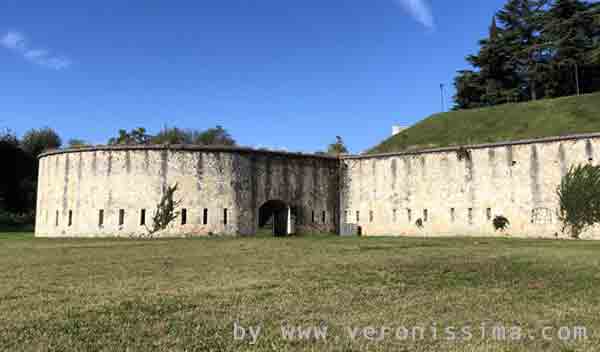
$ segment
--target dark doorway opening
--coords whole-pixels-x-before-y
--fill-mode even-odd
[[[289,220],[290,222],[289,215],[290,211],[289,207],[285,202],[278,200],[269,200],[259,208],[259,229],[272,230],[273,236],[287,236],[289,233]]]

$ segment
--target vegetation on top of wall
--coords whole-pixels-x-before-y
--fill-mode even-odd
[[[447,112],[433,115],[425,119],[408,129],[386,140],[368,151],[367,154],[394,152],[430,148],[505,141],[593,132],[600,132],[600,93],[544,100],[515,104],[506,104],[494,107]]]
[[[118,136],[110,138],[108,142],[109,145],[135,145],[168,144],[197,145],[212,145],[235,146],[236,142],[223,126],[217,126],[203,131],[192,129],[183,129],[175,127],[164,127],[157,135],[150,135],[145,128],[141,127],[129,131],[122,129],[118,131]]]

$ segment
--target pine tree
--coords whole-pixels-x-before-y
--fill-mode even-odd
[[[481,49],[477,55],[471,55],[467,59],[473,66],[479,69],[479,78],[483,94],[480,100],[483,105],[496,105],[508,102],[519,100],[519,84],[518,77],[516,76],[511,54],[506,44],[504,32],[498,27],[494,18],[490,27],[488,39],[480,41]]]
[[[548,0],[510,0],[497,14],[499,20],[504,30],[504,43],[511,53],[511,61],[520,82],[520,93],[524,99],[529,99],[536,100],[540,94],[538,85],[542,75],[540,66],[544,60],[544,48],[541,42],[539,34],[543,27],[544,8],[548,5]]]
[[[596,23],[598,14],[598,6],[578,0],[556,0],[547,13],[542,37],[549,45],[551,56],[548,80],[548,96],[561,96],[579,93],[582,86],[589,86],[589,78],[582,74],[585,70],[595,72],[595,76],[600,73],[597,69],[597,65],[593,61],[593,53],[598,44],[598,24]]]
[[[488,38],[480,41],[480,49],[477,54],[468,56],[467,61],[476,69],[458,71],[455,81],[457,92],[454,98],[456,103],[455,109],[461,109],[548,97],[555,97],[600,90],[600,3],[581,0],[508,0],[504,7],[498,12],[491,25]]]

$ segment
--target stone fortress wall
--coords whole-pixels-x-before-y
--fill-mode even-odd
[[[290,206],[295,214],[298,232],[322,231],[343,233],[350,227],[360,228],[363,235],[441,236],[446,235],[501,236],[491,224],[496,215],[506,216],[511,224],[508,233],[512,236],[535,237],[564,237],[557,215],[558,205],[556,190],[562,177],[572,165],[598,162],[600,158],[600,134],[580,135],[389,154],[335,157],[256,150],[241,148],[170,146],[97,147],[49,152],[40,157],[36,236],[54,237],[105,236],[136,236],[145,232],[144,222],[150,227],[153,213],[165,187],[177,183],[180,188],[177,193],[185,210],[185,224],[180,217],[163,235],[255,234],[258,228],[259,210],[268,200],[278,200]],[[597,230],[586,234],[583,238],[593,238]],[[420,218],[424,227],[415,225]]]
[[[181,210],[185,209],[185,216],[180,216],[163,235],[252,234],[257,232],[259,207],[269,200],[280,200],[291,206],[295,211],[298,231],[335,231],[338,200],[337,170],[339,163],[337,158],[236,148],[170,146],[138,146],[134,147],[104,147],[63,150],[46,153],[40,157],[36,228],[36,237],[136,236],[145,233],[152,223],[152,216],[165,188],[177,183],[179,187],[175,197],[182,199]]]
[[[556,191],[562,177],[572,165],[600,162],[600,134],[580,135],[471,146],[460,148],[444,148],[402,153],[347,157],[342,160],[345,174],[342,184],[342,221],[359,225],[364,235],[402,235],[423,236],[450,235],[503,236],[494,229],[492,221],[496,215],[504,215],[512,224],[507,232],[512,236],[527,237],[564,237],[558,217],[558,199]],[[596,231],[591,231],[582,238],[593,238]],[[416,225],[418,218],[424,223],[422,229]]]

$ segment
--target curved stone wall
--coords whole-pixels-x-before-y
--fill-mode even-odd
[[[166,186],[177,183],[180,188],[176,198],[181,198],[186,220],[184,225],[179,218],[163,235],[254,234],[258,228],[259,208],[269,200],[279,200],[291,206],[296,215],[297,232],[351,230],[359,226],[364,235],[409,235],[413,236],[450,235],[544,237],[562,237],[556,190],[562,177],[572,165],[600,162],[600,133],[522,141],[377,155],[333,157],[232,148],[168,146],[106,147],[55,151],[40,156],[36,236],[137,236],[147,231],[141,218],[145,212],[145,223],[150,225],[152,216]],[[507,233],[495,232],[492,222],[496,215],[506,216],[511,224]],[[600,228],[585,233],[584,238],[599,238]],[[415,225],[420,218],[423,227]]]
[[[259,207],[269,200],[281,200],[292,206],[296,214],[298,232],[319,231],[335,231],[338,208],[338,160],[330,157],[254,150],[241,148],[221,148],[174,146],[139,146],[135,147],[108,147],[75,149],[50,152],[40,156],[36,236],[52,237],[107,236],[137,236],[146,232],[144,224],[151,226],[152,216],[166,186],[177,183],[179,187],[176,197],[182,199],[181,210],[185,209],[185,225],[181,217],[162,235],[253,234],[257,232]]]
[[[344,175],[342,185],[342,221],[360,226],[364,235],[400,235],[423,236],[448,235],[542,237],[552,238],[568,236],[561,233],[561,225],[558,216],[559,206],[556,191],[562,177],[572,165],[600,162],[600,134],[583,135],[548,138],[454,148],[443,148],[423,151],[367,156],[346,157],[343,161]],[[492,224],[493,218],[498,215],[503,215],[509,219],[511,226],[506,233],[496,232]],[[585,234],[584,238],[599,238],[600,229],[596,228]],[[418,218],[422,220],[423,228],[416,225]]]

